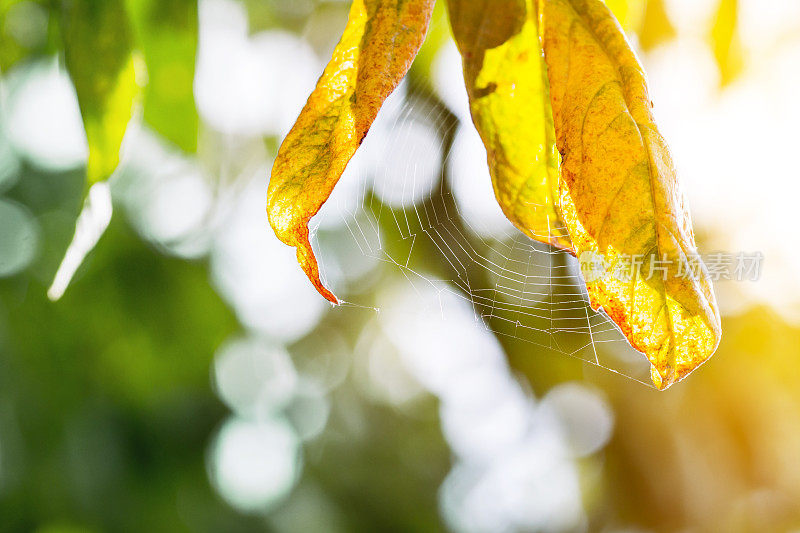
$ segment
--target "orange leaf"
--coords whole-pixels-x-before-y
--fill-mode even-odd
[[[720,320],[708,272],[698,258],[688,209],[681,193],[668,147],[655,125],[643,70],[613,15],[600,0],[543,0],[543,46],[548,67],[557,146],[563,158],[559,205],[577,256],[594,260],[595,275],[584,276],[593,308],[602,307],[622,330],[632,345],[649,358],[654,384],[661,390],[680,380],[712,355],[720,340]]]
[[[354,0],[345,31],[316,87],[292,129],[282,144],[275,161],[269,186],[267,211],[271,225],[280,240],[297,248],[297,260],[319,292],[334,304],[338,299],[322,284],[317,263],[309,241],[308,223],[326,201],[345,168],[366,135],[384,101],[397,86],[406,73],[424,40],[435,0]]]

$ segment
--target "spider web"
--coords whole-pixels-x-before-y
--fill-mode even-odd
[[[618,327],[604,312],[592,310],[576,259],[572,255],[528,238],[503,217],[501,226],[496,217],[484,217],[459,200],[455,190],[479,186],[496,204],[491,188],[485,149],[456,142],[459,136],[477,135],[471,123],[457,117],[433,97],[415,94],[406,99],[403,86],[388,100],[368,136],[318,217],[311,220],[311,243],[319,250],[321,278],[341,296],[351,292],[330,267],[332,253],[323,236],[333,226],[343,227],[357,255],[386,264],[401,274],[414,290],[423,285],[450,292],[468,301],[474,309],[477,326],[486,328],[499,337],[510,337],[530,344],[532,349],[569,356],[652,387],[648,361],[628,344]],[[480,155],[482,182],[465,184],[462,180],[476,178],[459,170],[458,157]],[[373,302],[342,301],[343,305],[375,309]],[[347,263],[358,260],[351,255],[333,269],[349,269]]]

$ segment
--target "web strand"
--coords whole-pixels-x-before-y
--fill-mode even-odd
[[[419,283],[449,291],[470,303],[480,323],[496,335],[529,343],[533,349],[565,355],[649,386],[649,366],[644,358],[630,347],[617,327],[606,314],[592,309],[574,257],[550,246],[534,241],[515,229],[494,234],[480,227],[485,221],[471,217],[454,193],[455,180],[469,179],[455,170],[454,141],[464,126],[441,105],[415,97],[382,113],[362,148],[367,152],[342,179],[340,185],[350,187],[357,192],[325,208],[334,212],[362,255],[389,265],[416,291]],[[437,146],[421,146],[414,136],[427,129],[437,141]],[[429,157],[439,156],[435,175],[431,174]],[[439,257],[436,267],[424,258],[431,252]],[[323,255],[320,268],[324,279],[328,279]],[[370,305],[348,304],[378,311]],[[488,169],[484,169],[482,179],[489,180]]]

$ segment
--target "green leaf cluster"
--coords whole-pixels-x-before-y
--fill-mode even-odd
[[[197,1],[193,0],[172,0],[166,3],[155,0],[3,0],[0,4],[0,71],[7,72],[19,62],[57,53],[61,57],[75,88],[88,143],[87,180],[89,185],[107,179],[119,164],[120,148],[128,125],[139,109],[146,125],[183,151],[191,153],[197,149],[198,119],[193,93],[193,86],[198,33]]]

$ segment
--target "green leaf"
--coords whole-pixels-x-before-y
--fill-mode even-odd
[[[410,76],[414,77],[415,82],[420,82],[430,89],[432,89],[431,81],[433,76],[433,65],[437,54],[445,43],[450,39],[451,32],[449,27],[446,3],[440,2],[435,4],[425,41],[421,47],[410,69]]]
[[[185,151],[192,153],[196,151],[199,122],[193,92],[198,33],[197,0],[126,0],[138,47],[142,51],[148,74],[148,82],[144,92],[143,117],[145,122],[159,134]]]
[[[107,179],[118,165],[120,147],[138,95],[140,91],[135,79],[133,49],[133,37],[123,0],[63,0],[61,17],[66,67],[75,87],[89,147],[87,171],[89,185]]]

